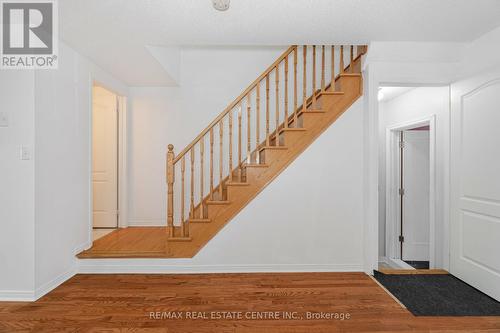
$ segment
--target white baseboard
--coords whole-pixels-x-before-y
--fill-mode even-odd
[[[392,267],[394,267],[398,269],[412,269],[410,270],[416,269],[400,259],[394,258],[387,258],[387,263]]]
[[[35,293],[32,291],[16,291],[4,290],[0,290],[0,301],[8,301],[23,302],[27,302],[34,301],[35,299]]]
[[[67,271],[50,281],[44,284],[40,287],[35,290],[34,300],[36,300],[40,298],[60,285],[72,277],[76,274],[77,274],[77,267],[78,266],[74,265]]]
[[[146,262],[139,259],[80,259],[78,273],[111,274],[126,273],[149,274],[183,274],[206,273],[246,273],[269,272],[363,272],[363,264],[280,264],[258,265],[192,265]]]
[[[363,272],[363,264],[277,264],[255,265],[195,265],[159,263],[157,259],[81,259],[72,267],[67,271],[33,291],[0,291],[0,301],[35,301],[51,291],[78,273],[109,274],[129,273],[142,274],[184,274],[207,273],[240,273],[293,272]]]
[[[378,262],[380,263],[384,263],[389,265],[390,264],[387,258],[388,257],[383,256],[379,256],[378,258]]]
[[[92,241],[88,241],[74,248],[73,253],[75,255],[85,250],[89,249],[92,245]]]

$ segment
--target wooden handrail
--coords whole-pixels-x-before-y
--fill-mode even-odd
[[[231,110],[250,92],[254,89],[256,85],[260,83],[269,73],[275,69],[278,64],[280,64],[283,59],[293,52],[293,50],[298,47],[296,45],[292,45],[271,65],[253,82],[227,107],[226,107],[224,111],[207,126],[198,136],[177,155],[173,162],[175,164],[194,146],[198,143],[198,141],[210,131],[210,129],[219,123],[221,119],[225,117],[228,113]]]

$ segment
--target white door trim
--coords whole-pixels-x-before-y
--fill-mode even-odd
[[[128,227],[127,216],[127,98],[119,93],[103,84],[94,78],[90,76],[89,85],[89,117],[88,121],[89,127],[88,140],[89,148],[88,157],[89,165],[88,172],[89,196],[89,202],[88,237],[88,241],[85,247],[88,248],[92,245],[93,216],[93,192],[92,173],[93,169],[92,164],[93,157],[92,140],[93,127],[92,126],[92,117],[93,99],[92,86],[99,85],[112,92],[117,96],[118,104],[118,164],[118,208],[119,212],[118,219],[118,228]]]
[[[436,161],[436,140],[435,115],[394,125],[386,128],[386,230],[386,256],[389,258],[400,259],[398,234],[400,234],[399,215],[400,210],[397,190],[399,186],[399,151],[398,147],[399,137],[398,132],[412,128],[429,125],[430,157],[429,212],[430,232],[430,268],[435,268],[436,228],[436,203],[435,199],[436,191],[436,169],[435,165]]]
[[[118,227],[123,228],[128,226],[127,203],[128,198],[127,197],[127,146],[127,97],[118,95],[118,111],[119,115],[118,124],[119,128],[118,147],[118,206],[119,213],[118,218]]]

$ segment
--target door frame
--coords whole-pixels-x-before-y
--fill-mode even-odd
[[[429,268],[435,268],[436,230],[436,204],[435,200],[436,192],[436,138],[435,115],[427,117],[413,120],[387,127],[386,132],[386,226],[386,256],[390,259],[402,260],[400,256],[398,235],[400,235],[400,200],[398,192],[400,177],[400,167],[399,132],[409,129],[429,125],[429,163],[430,167],[429,202],[429,251],[430,255]]]
[[[93,229],[93,184],[92,180],[93,166],[93,150],[92,146],[93,130],[92,122],[93,120],[93,86],[99,86],[111,92],[117,96],[118,120],[118,164],[117,168],[118,176],[118,187],[117,191],[118,197],[118,228],[123,228],[128,226],[127,213],[127,130],[127,98],[116,91],[95,79],[91,79],[90,82],[89,129],[89,172],[88,176],[89,188],[89,212],[88,231],[89,247],[93,241],[92,233]]]

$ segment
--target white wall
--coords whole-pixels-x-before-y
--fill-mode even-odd
[[[365,125],[364,135],[365,157],[363,177],[365,182],[365,203],[364,208],[365,216],[364,233],[366,237],[365,242],[365,271],[369,271],[378,267],[379,202],[379,153],[379,104],[376,97],[380,85],[411,85],[416,86],[446,85],[479,72],[494,68],[499,65],[500,44],[494,42],[500,40],[500,27],[469,43],[460,44],[452,43],[402,42],[371,42],[368,48],[368,55],[364,63],[364,94],[366,103],[364,111]],[[443,259],[443,268],[449,267],[449,261],[447,255]],[[449,217],[448,211],[444,213],[444,223],[448,223]],[[449,207],[448,199],[444,206]]]
[[[448,180],[449,156],[449,120],[450,112],[449,107],[450,99],[448,86],[442,87],[424,87],[416,88],[387,102],[381,102],[379,106],[379,194],[379,255],[385,256],[385,234],[386,200],[385,196],[386,186],[386,129],[397,125],[420,120],[432,116],[436,116],[436,202],[436,267],[443,267],[444,257],[448,255],[448,243],[444,232],[448,227],[445,223],[445,214],[446,188]]]
[[[34,278],[34,171],[35,165],[33,156],[34,142],[34,71],[23,71],[1,70],[0,75],[0,112],[6,114],[8,118],[8,127],[0,127],[0,291],[0,299],[29,299],[33,298]],[[21,145],[27,146],[32,155],[30,160],[20,160]]]
[[[36,153],[35,170],[35,258],[36,294],[39,295],[75,272],[75,252],[80,251],[90,243],[89,225],[90,221],[90,194],[91,90],[92,80],[96,81],[123,95],[127,95],[127,87],[115,80],[65,44],[60,42],[59,53],[59,69],[51,71],[37,71],[35,75],[35,149]]]
[[[352,270],[357,271],[363,270],[363,180],[361,176],[363,168],[363,102],[362,97],[281,174],[252,201],[192,259],[152,260],[80,260],[80,272],[168,272],[259,271],[324,271]]]
[[[2,111],[9,111],[11,122],[10,128],[0,128],[2,156],[1,175],[7,177],[0,190],[2,206],[0,213],[2,224],[1,240],[3,264],[1,263],[0,290],[29,291],[30,298],[37,297],[49,290],[76,271],[74,252],[89,243],[89,159],[90,90],[92,78],[126,94],[126,88],[63,43],[59,43],[59,70],[23,71],[1,71]],[[33,155],[30,161],[19,161],[19,147],[22,143],[31,149]]]

